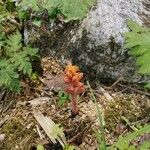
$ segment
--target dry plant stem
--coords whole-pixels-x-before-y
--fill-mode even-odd
[[[71,97],[72,95],[71,108],[73,115],[77,115],[79,110],[78,109],[78,105],[77,94],[72,94]]]

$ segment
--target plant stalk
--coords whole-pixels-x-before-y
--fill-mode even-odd
[[[77,115],[78,113],[78,107],[77,94],[72,94],[71,97],[72,95],[71,108],[73,115]]]

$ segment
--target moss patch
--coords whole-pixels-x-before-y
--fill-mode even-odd
[[[28,129],[17,120],[15,119],[10,120],[7,124],[6,124],[2,127],[1,132],[2,133],[6,135],[5,139],[0,145],[0,149],[3,150],[30,150],[32,145],[34,142],[34,140],[33,140],[37,135],[32,129]]]
[[[123,123],[122,116],[123,116],[129,120],[131,122],[135,122],[139,120],[141,120],[149,116],[150,108],[149,100],[146,96],[136,95],[122,95],[124,96],[119,96],[115,98],[112,102],[110,102],[106,108],[104,114],[105,112],[105,116],[106,128],[109,130],[114,131],[117,124],[122,123]]]

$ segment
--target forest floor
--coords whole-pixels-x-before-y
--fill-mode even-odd
[[[70,105],[70,101],[63,106],[59,106],[58,102],[59,100],[58,96],[58,92],[63,86],[60,75],[63,69],[55,59],[51,58],[42,58],[42,66],[44,71],[43,75],[37,77],[36,75],[31,79],[24,81],[22,81],[23,89],[20,94],[13,94],[8,92],[1,93],[0,98],[0,150],[36,150],[36,146],[39,144],[43,144],[46,150],[57,150],[62,149],[59,143],[53,144],[42,129],[35,118],[33,112],[34,107],[39,110],[43,115],[51,118],[56,124],[60,124],[64,131],[67,143],[76,146],[77,150],[96,150],[98,146],[95,134],[95,131],[98,131],[99,127],[95,104],[92,98],[88,86],[84,93],[80,96],[79,103],[79,114],[74,117],[71,114]],[[132,130],[133,124],[136,128],[136,126],[147,124],[150,122],[150,118],[149,114],[150,110],[150,93],[147,91],[139,89],[139,87],[135,85],[127,85],[117,82],[111,86],[107,86],[99,83],[97,86],[92,86],[95,95],[101,112],[104,119],[103,123],[105,127],[106,140],[108,144],[113,144],[119,135],[124,135]]]

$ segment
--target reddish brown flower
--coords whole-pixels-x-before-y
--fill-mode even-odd
[[[83,83],[80,82],[81,78],[82,80],[83,74],[84,73],[81,73],[78,67],[73,65],[70,63],[69,63],[66,68],[64,72],[64,82],[68,84],[68,88],[65,89],[65,91],[69,93],[70,95],[71,93],[72,99],[72,111],[74,115],[75,113],[75,116],[78,112],[77,102],[77,98],[78,94],[82,93],[83,92],[85,88]]]

